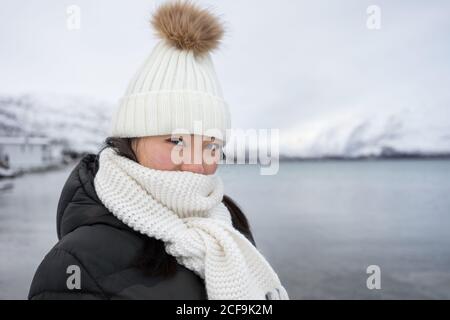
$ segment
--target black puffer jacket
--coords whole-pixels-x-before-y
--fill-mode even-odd
[[[44,258],[36,272],[30,288],[29,299],[207,299],[203,280],[194,273],[177,263],[175,275],[169,278],[157,276],[148,276],[143,269],[135,264],[136,258],[142,255],[147,237],[131,229],[115,217],[106,209],[97,196],[92,182],[98,169],[97,155],[87,154],[76,166],[69,177],[62,191],[57,210],[57,231],[59,241]],[[67,283],[73,272],[68,267],[72,265],[79,267],[81,284],[80,288],[69,289]],[[253,235],[242,232],[254,244]],[[237,228],[237,223],[233,217],[233,223]]]

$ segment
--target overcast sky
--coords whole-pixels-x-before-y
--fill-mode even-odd
[[[450,1],[374,1],[354,0],[340,1],[244,0],[240,1],[196,1],[208,6],[226,22],[227,32],[220,49],[212,55],[226,99],[230,105],[234,128],[281,128],[283,135],[291,135],[294,143],[308,140],[308,132],[317,141],[319,132],[325,127],[352,123],[353,119],[380,118],[383,123],[392,116],[406,119],[411,128],[419,127],[426,132],[437,131],[436,135],[447,140],[450,148]],[[37,1],[7,0],[2,2],[0,13],[0,94],[33,93],[56,93],[89,96],[114,103],[123,93],[132,75],[148,54],[157,41],[148,23],[152,10],[163,1],[90,0],[80,1],[43,0]],[[69,31],[66,27],[66,7],[73,4],[81,7],[81,30]],[[381,30],[367,29],[367,6],[377,4],[381,10]]]

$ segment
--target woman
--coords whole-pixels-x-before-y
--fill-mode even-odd
[[[228,108],[222,97],[221,91],[209,53],[216,48],[223,33],[222,26],[214,16],[188,2],[176,2],[162,5],[153,16],[152,24],[162,39],[135,75],[113,119],[112,133],[99,153],[86,155],[72,172],[63,189],[58,206],[57,219],[58,243],[46,256],[36,272],[29,293],[29,299],[288,299],[287,293],[273,270],[257,249],[246,218],[237,205],[223,193],[221,178],[215,174],[230,123]]]

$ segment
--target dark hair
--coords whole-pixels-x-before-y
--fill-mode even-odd
[[[145,272],[146,275],[155,276],[169,277],[174,275],[176,271],[177,263],[176,259],[172,256],[166,253],[163,241],[143,235],[139,235],[144,238],[145,242],[141,255],[137,257],[134,265],[138,267]],[[255,245],[248,221],[247,219],[237,204],[228,196],[224,195],[222,200],[223,204],[227,207],[231,215],[233,226],[239,231],[249,238],[250,241]],[[118,154],[127,158],[133,161],[138,162],[136,155],[132,147],[133,138],[125,138],[107,137],[104,144],[99,153],[104,149],[109,147],[114,149]]]

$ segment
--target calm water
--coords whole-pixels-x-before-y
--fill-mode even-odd
[[[384,299],[450,298],[450,161],[412,161],[317,162],[282,163],[278,174],[274,176],[261,176],[257,166],[228,166],[220,169],[227,193],[238,202],[250,221],[257,245],[276,270],[292,298],[353,299],[357,298]],[[0,298],[25,298],[34,272],[44,255],[56,242],[56,208],[60,191],[71,168],[57,171],[29,175],[13,180],[1,181],[0,188],[8,189],[0,192]],[[381,269],[381,290],[368,290],[366,286],[366,267],[377,264]]]

